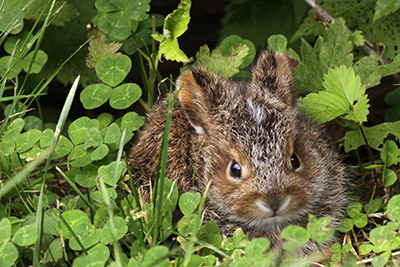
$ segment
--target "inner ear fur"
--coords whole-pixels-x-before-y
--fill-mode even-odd
[[[294,107],[296,105],[295,92],[295,88],[294,83],[290,69],[294,66],[291,62],[286,56],[279,52],[275,53],[270,51],[263,51],[260,55],[255,67],[253,68],[252,73],[252,82],[258,87],[263,90],[266,90],[283,100],[285,103],[290,104]]]
[[[211,118],[210,109],[212,105],[214,94],[213,90],[214,88],[216,78],[203,69],[197,68],[190,71],[187,71],[180,76],[177,81],[177,89],[180,90],[178,98],[186,116],[192,126],[198,134],[205,134],[208,132],[211,122]]]

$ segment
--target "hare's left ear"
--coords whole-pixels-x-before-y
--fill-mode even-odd
[[[295,105],[295,93],[294,82],[291,73],[290,69],[296,65],[294,61],[291,60],[281,53],[278,52],[276,53],[269,51],[263,51],[260,55],[256,65],[253,69],[252,74],[252,81],[254,85],[262,90],[266,90],[283,100],[286,103],[290,104]]]

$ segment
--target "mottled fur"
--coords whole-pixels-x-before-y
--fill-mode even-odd
[[[253,70],[251,83],[228,81],[199,68],[183,73],[177,82],[177,87],[182,88],[173,111],[167,170],[167,177],[177,182],[180,193],[194,189],[202,192],[209,181],[212,182],[207,198],[206,209],[206,220],[214,220],[218,223],[223,234],[230,236],[236,228],[241,227],[249,237],[268,237],[274,247],[279,248],[283,242],[279,236],[281,231],[290,224],[306,226],[309,212],[318,217],[326,216],[332,218],[332,227],[336,226],[345,202],[345,178],[343,166],[324,138],[321,129],[297,111],[294,85],[286,58],[281,53],[263,52]],[[148,186],[155,178],[162,135],[166,120],[167,100],[163,100],[149,115],[147,124],[142,131],[138,143],[131,149],[130,162],[137,187],[144,187],[143,192],[148,193]],[[229,168],[234,160],[241,166],[241,179],[230,176]],[[297,254],[304,255],[316,251],[315,244],[309,242]],[[295,169],[290,160],[294,154],[298,157],[301,165]],[[201,145],[194,183],[192,179],[197,155]],[[332,244],[332,239],[321,245],[325,247]]]

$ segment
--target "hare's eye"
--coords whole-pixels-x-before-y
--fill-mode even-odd
[[[295,170],[299,168],[301,163],[300,162],[299,158],[298,157],[295,153],[293,153],[290,159],[291,163],[293,169]]]
[[[241,167],[236,161],[232,161],[229,168],[230,168],[229,171],[230,176],[234,178],[239,179],[241,178]]]

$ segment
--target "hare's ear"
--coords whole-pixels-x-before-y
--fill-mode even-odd
[[[191,71],[187,71],[180,76],[177,81],[177,88],[180,92],[178,98],[186,116],[196,133],[202,135],[207,133],[211,126],[211,117],[210,108],[214,105],[215,97],[216,81],[218,78],[209,73],[203,69],[194,69]]]
[[[286,56],[278,52],[276,53],[269,51],[263,51],[260,55],[256,65],[252,72],[252,83],[262,90],[266,90],[276,96],[280,98],[285,102],[289,104],[295,105],[295,95],[294,82],[291,73],[290,69],[296,65],[296,60],[287,58]]]

